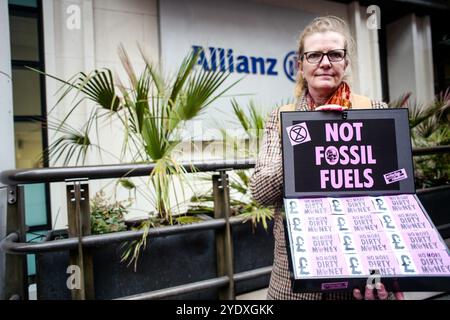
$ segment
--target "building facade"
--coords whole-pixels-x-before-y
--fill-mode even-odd
[[[391,102],[409,91],[417,102],[428,103],[438,93],[450,85],[449,36],[444,17],[450,12],[449,1],[432,1],[410,0],[383,1],[231,0],[159,0],[0,0],[0,133],[1,149],[0,170],[59,165],[44,151],[56,137],[35,118],[51,120],[62,118],[71,109],[70,98],[58,104],[57,91],[61,84],[30,69],[34,68],[63,79],[68,79],[80,71],[88,72],[99,68],[111,68],[121,78],[124,74],[117,51],[119,45],[124,45],[137,70],[144,68],[140,50],[153,62],[162,66],[170,72],[191,49],[202,47],[210,63],[216,59],[216,65],[203,65],[197,67],[230,70],[233,80],[242,79],[230,94],[244,102],[251,98],[268,110],[278,103],[292,99],[295,75],[294,61],[298,35],[304,26],[317,16],[332,14],[341,17],[349,23],[356,44],[357,58],[353,63],[350,73],[354,92]],[[64,210],[65,190],[61,184],[31,186],[27,191],[34,200],[29,205],[26,222],[37,231],[66,226],[67,221]],[[226,119],[231,113],[231,103],[223,100],[214,105],[204,119],[204,127],[213,127],[217,112]],[[114,142],[121,138],[121,133],[112,129],[99,133],[109,138],[112,153],[120,151],[120,145]],[[71,124],[75,127],[83,125],[89,116],[88,105],[72,117]],[[114,163],[117,159],[105,155],[102,159],[103,163]],[[98,164],[100,159],[92,155],[86,163]]]

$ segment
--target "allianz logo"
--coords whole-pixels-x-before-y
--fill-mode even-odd
[[[267,76],[278,76],[279,74],[278,68],[279,62],[278,58],[268,57],[264,57],[241,55],[236,55],[231,47],[227,49],[223,48],[210,47],[206,48],[196,45],[191,45],[195,53],[200,51],[197,63],[199,65],[206,71],[216,71],[245,74],[251,74]],[[283,68],[284,74],[290,81],[295,82],[297,71],[297,56],[295,52],[291,51],[286,54],[283,60]]]

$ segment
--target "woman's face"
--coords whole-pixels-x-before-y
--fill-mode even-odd
[[[327,56],[325,54],[319,64],[310,63],[304,58],[299,63],[299,69],[308,85],[308,90],[327,96],[333,92],[342,82],[348,62],[344,59],[338,62],[330,62]],[[318,32],[306,37],[304,40],[304,52],[317,51],[326,53],[333,50],[345,48],[345,41],[344,36],[339,33],[331,31],[326,32]]]

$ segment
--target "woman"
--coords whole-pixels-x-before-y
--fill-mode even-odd
[[[300,36],[298,51],[299,55],[296,91],[297,100],[295,105],[289,105],[273,110],[266,125],[262,150],[259,155],[251,181],[250,187],[255,200],[265,205],[275,205],[275,217],[274,234],[275,238],[274,263],[268,293],[268,299],[376,299],[386,299],[393,296],[388,293],[382,284],[377,290],[367,290],[363,293],[357,289],[353,290],[353,295],[345,293],[292,293],[281,211],[282,207],[282,170],[281,143],[279,133],[279,112],[291,110],[307,111],[312,110],[344,110],[348,108],[385,108],[386,104],[353,94],[345,79],[345,73],[349,65],[353,46],[346,22],[336,17],[328,16],[317,18],[308,25]],[[396,298],[401,299],[402,293],[396,293]]]

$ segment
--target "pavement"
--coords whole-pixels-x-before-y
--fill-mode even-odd
[[[405,300],[424,300],[428,299],[435,300],[450,300],[450,293],[438,292],[404,292]],[[236,300],[266,300],[267,292],[267,288],[240,295],[236,297]]]
[[[426,299],[439,300],[450,300],[450,293],[430,292],[405,292],[405,300],[422,300]],[[262,289],[258,290],[252,292],[236,296],[236,300],[266,300],[267,292],[267,288]],[[30,300],[36,300],[36,289],[34,284],[30,288]]]

